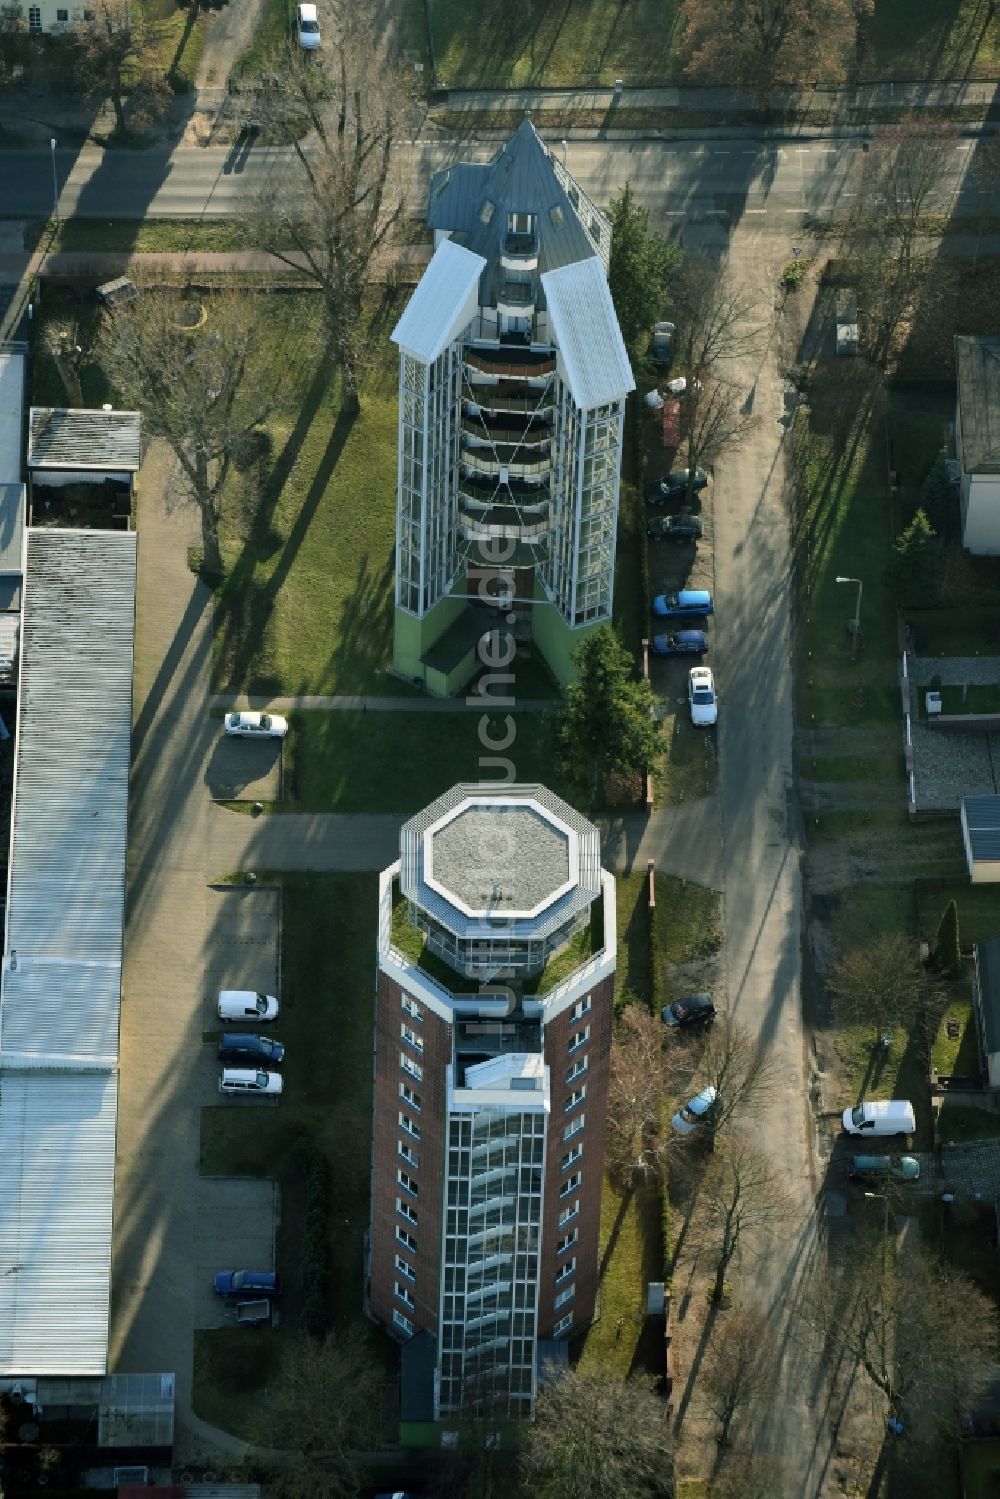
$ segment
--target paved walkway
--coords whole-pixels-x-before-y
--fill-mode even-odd
[[[237,709],[272,710],[281,713],[299,710],[344,711],[357,710],[379,712],[453,713],[472,712],[481,713],[495,707],[488,696],[472,694],[465,698],[440,699],[423,695],[380,696],[352,695],[270,697],[240,694],[230,695],[223,694],[210,696],[209,707],[215,709]],[[516,712],[542,712],[553,706],[553,700],[517,698]]]
[[[939,1154],[927,1152],[915,1154],[921,1165],[921,1176],[915,1190],[935,1194],[945,1191],[951,1192],[960,1198],[979,1198],[985,1201],[994,1202],[1000,1199],[1000,1139],[988,1139],[960,1144],[945,1144]]]

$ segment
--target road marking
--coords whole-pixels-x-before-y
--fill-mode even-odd
[[[707,215],[722,216],[727,216],[729,211],[724,209],[711,208],[706,210]]]
[[[964,144],[955,145],[954,149],[958,151],[965,151],[971,149],[971,144],[968,143]]]
[[[808,154],[810,148],[795,148],[797,154]]]
[[[756,156],[758,153],[756,149],[752,150],[745,150],[741,152],[741,154],[748,155]]]
[[[717,154],[728,155],[732,153],[727,150],[714,150],[711,154]]]
[[[790,213],[806,213],[809,211],[804,206],[799,208],[785,208],[783,212]]]
[[[749,208],[745,210],[745,213],[750,214],[763,214],[767,212],[767,209],[757,208]]]

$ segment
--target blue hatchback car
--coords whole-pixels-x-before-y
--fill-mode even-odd
[[[277,1297],[281,1295],[281,1284],[277,1273],[251,1270],[221,1271],[214,1277],[213,1288],[216,1293],[222,1296],[244,1296],[251,1295]]]
[[[708,636],[701,630],[679,630],[665,634],[658,634],[651,639],[650,649],[654,655],[663,656],[682,654],[704,654],[708,648]]]
[[[673,593],[666,593],[655,596],[652,601],[652,613],[659,618],[685,618],[695,616],[709,616],[715,612],[711,594],[704,590],[683,590]]]
[[[282,1043],[270,1037],[247,1033],[235,1033],[224,1035],[218,1042],[218,1057],[221,1062],[233,1064],[246,1063],[254,1064],[267,1063],[273,1065],[279,1064],[284,1060],[285,1049]]]

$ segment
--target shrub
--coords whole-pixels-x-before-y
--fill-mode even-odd
[[[954,978],[960,977],[962,970],[958,910],[956,901],[952,899],[948,903],[939,922],[930,964],[935,971],[945,977]]]

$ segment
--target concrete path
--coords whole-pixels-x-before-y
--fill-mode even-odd
[[[421,694],[393,697],[361,695],[293,696],[213,695],[209,700],[209,708],[223,710],[238,709],[271,710],[282,713],[299,710],[342,711],[357,710],[379,712],[454,713],[491,711],[490,698],[471,693],[465,698],[438,699]],[[553,706],[553,700],[517,698],[516,713],[542,712]]]

